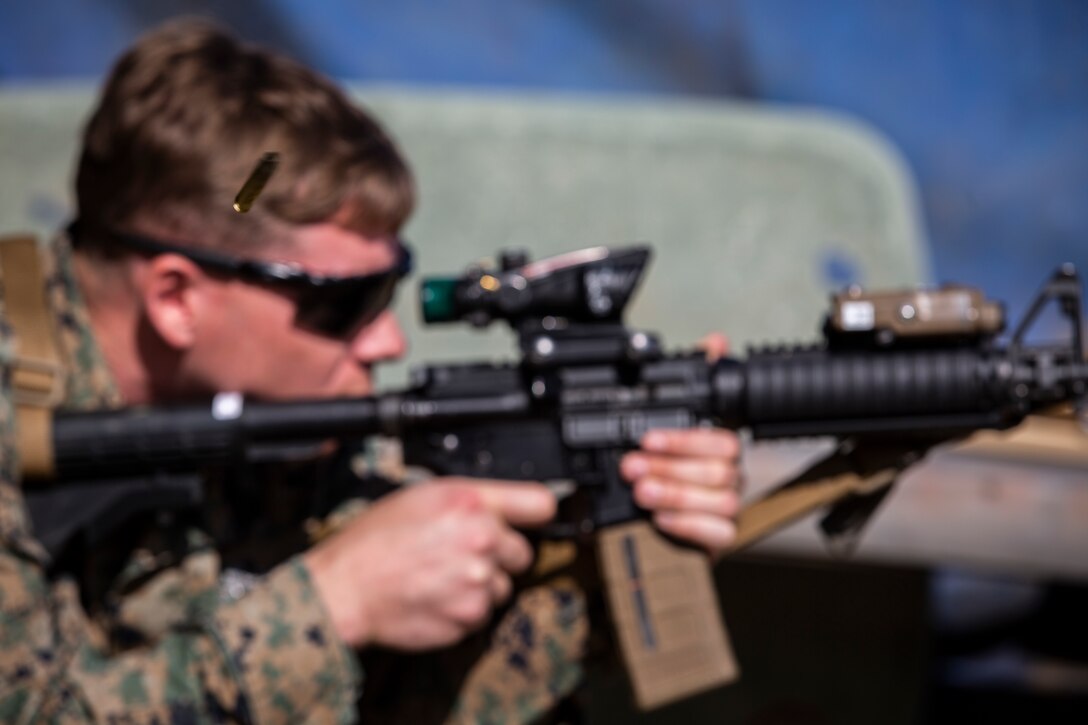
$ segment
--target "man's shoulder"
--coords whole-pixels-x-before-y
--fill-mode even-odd
[[[47,240],[36,240],[37,263],[29,273],[37,276],[44,296],[45,306],[64,381],[64,390],[58,407],[85,409],[115,407],[120,404],[120,397],[94,334],[89,313],[76,277],[71,243],[66,233],[62,232]],[[18,352],[18,338],[27,334],[12,323],[26,315],[12,314],[11,305],[19,303],[6,294],[7,281],[14,275],[26,275],[29,270],[20,268],[8,269],[0,261],[0,314],[4,319],[0,327],[0,365],[12,365]],[[26,242],[26,237],[0,237],[0,245]]]

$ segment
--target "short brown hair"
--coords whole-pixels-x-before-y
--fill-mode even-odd
[[[366,234],[395,233],[408,217],[416,199],[410,170],[390,137],[370,115],[352,104],[332,82],[288,58],[241,43],[206,20],[172,21],[142,37],[115,65],[85,131],[75,186],[81,224],[96,247],[108,245],[108,230],[138,231],[131,227],[152,223],[176,240],[199,246],[240,247],[277,239],[287,225],[329,221]],[[233,198],[266,150],[280,153],[279,167],[250,211],[241,215],[232,209]]]

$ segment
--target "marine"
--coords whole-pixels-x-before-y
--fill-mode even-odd
[[[17,382],[30,332],[3,324],[0,342],[0,651],[0,720],[57,722],[527,722],[539,718],[579,685],[590,632],[584,556],[552,567],[523,533],[555,515],[555,496],[542,485],[457,479],[392,482],[388,494],[370,501],[373,476],[336,477],[327,461],[297,466],[275,462],[242,474],[232,470],[209,476],[206,508],[138,512],[92,543],[49,555],[36,539],[21,491],[18,432],[27,417]],[[373,366],[405,354],[404,334],[387,306],[411,259],[399,235],[417,200],[410,169],[386,130],[327,80],[287,58],[243,44],[204,21],[176,21],[147,34],[116,63],[85,131],[76,179],[77,219],[43,253],[43,291],[64,376],[62,407],[82,409],[206,400],[219,391],[238,391],[259,400],[364,395],[373,391]],[[733,540],[739,444],[731,431],[702,430],[649,433],[642,450],[624,458],[622,470],[658,528],[717,555]],[[277,166],[243,210],[234,206],[237,193],[270,150],[278,154]],[[5,292],[28,271],[3,264]],[[341,450],[331,458],[355,461],[366,450]]]

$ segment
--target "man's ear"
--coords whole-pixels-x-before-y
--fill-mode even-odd
[[[187,350],[195,343],[197,332],[201,325],[206,323],[204,317],[213,304],[209,297],[212,292],[210,285],[212,281],[199,266],[183,256],[175,254],[161,254],[149,260],[139,275],[138,288],[149,323],[167,345],[178,350]]]

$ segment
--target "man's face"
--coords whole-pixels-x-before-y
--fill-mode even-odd
[[[373,363],[401,358],[407,350],[402,328],[388,309],[370,323],[338,339],[310,331],[295,324],[296,302],[291,292],[272,286],[229,279],[217,283],[208,303],[214,306],[204,329],[198,330],[197,342],[192,351],[192,363],[205,384],[219,391],[237,391],[263,399],[280,399],[368,395],[374,391]],[[393,237],[366,237],[326,222],[297,228],[291,245],[255,253],[251,257],[267,261],[292,262],[313,274],[341,277],[383,272],[395,265],[399,252],[398,243]]]

